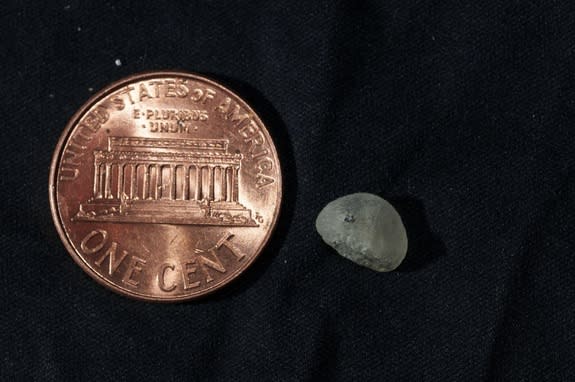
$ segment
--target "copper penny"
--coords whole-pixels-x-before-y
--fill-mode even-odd
[[[237,95],[222,85],[201,76],[179,72],[153,72],[131,76],[112,84],[95,95],[72,117],[59,141],[52,160],[49,191],[53,219],[63,243],[75,261],[95,280],[116,292],[139,299],[157,301],[177,301],[195,298],[217,290],[237,277],[254,261],[268,240],[278,217],[282,189],[280,165],[274,144],[265,126],[255,112]]]

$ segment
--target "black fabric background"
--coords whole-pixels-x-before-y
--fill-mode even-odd
[[[442,1],[420,0],[345,1],[285,1],[107,2],[3,2],[0,6],[1,227],[0,276],[0,380],[328,381],[575,381],[575,260],[573,256],[575,79],[575,4],[571,1]],[[90,279],[69,257],[52,224],[48,201],[48,172],[53,149],[70,116],[97,90],[127,75],[154,69],[186,70],[210,76],[239,92],[265,119],[280,151],[286,192],[279,226],[265,252],[242,277],[216,295],[197,302],[168,305],[136,302],[110,292]],[[360,190],[388,198],[402,213],[411,239],[408,257],[397,272],[378,274],[337,256],[316,234],[313,221],[324,204],[337,197]]]

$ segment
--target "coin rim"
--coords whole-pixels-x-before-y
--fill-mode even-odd
[[[281,165],[275,144],[269,129],[262,121],[259,116],[245,100],[229,88],[202,75],[183,71],[175,71],[164,70],[160,71],[150,71],[134,74],[115,81],[94,94],[75,112],[68,122],[57,143],[51,162],[49,178],[49,198],[52,217],[58,233],[66,249],[77,264],[97,282],[112,291],[137,300],[149,302],[176,302],[197,299],[213,293],[238,278],[240,274],[247,270],[261,253],[276,228],[278,220],[283,197],[283,189]],[[265,129],[265,133],[270,142],[270,147],[278,169],[278,182],[277,201],[273,214],[273,220],[262,242],[248,262],[240,268],[235,270],[225,281],[194,294],[182,296],[170,296],[164,297],[135,292],[120,286],[103,277],[92,268],[73,247],[70,239],[64,229],[64,224],[57,203],[57,174],[65,143],[72,133],[74,128],[85,113],[96,103],[112,92],[124,85],[150,78],[164,77],[179,76],[206,83],[226,92],[242,102],[243,106],[252,114],[254,119]]]

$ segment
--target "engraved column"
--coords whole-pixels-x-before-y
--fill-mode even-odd
[[[220,200],[223,201],[227,201],[227,168],[225,165],[224,167],[220,167],[220,186],[221,184],[220,193]]]
[[[189,195],[190,175],[191,168],[188,164],[183,166],[184,176],[184,182],[183,187],[182,198],[183,200],[187,200],[189,199]]]
[[[170,165],[170,177],[171,175],[170,181],[171,185],[170,186],[170,199],[175,201],[176,197],[176,174],[177,166],[173,165]]]
[[[125,163],[120,163],[118,166],[118,180],[117,199],[121,199],[123,195],[124,183],[124,173]]]
[[[202,178],[202,168],[196,164],[195,169],[196,175],[195,194],[195,200],[199,201],[200,200],[201,200],[202,195],[201,191],[202,185],[201,186]]]
[[[151,165],[145,164],[144,167],[144,173],[142,194],[142,198],[143,200],[147,199],[151,199],[150,184],[150,169]]]
[[[208,166],[208,200],[212,201],[213,199],[214,201],[214,178],[215,166]]]
[[[232,195],[232,202],[238,202],[239,200],[239,186],[238,184],[239,166],[234,166],[233,169],[233,174]]]
[[[134,199],[137,195],[136,185],[137,183],[137,176],[136,178],[137,172],[137,165],[132,163],[131,165],[130,163],[130,199]]]
[[[226,170],[226,201],[230,202],[232,199],[233,177],[233,171],[232,167],[228,167]]]
[[[99,167],[99,175],[98,194],[98,198],[103,198],[103,193],[105,181],[105,166],[104,164],[100,164]]]
[[[162,184],[162,166],[156,163],[155,168],[155,199],[158,200],[161,198],[162,193],[160,187]]]
[[[113,197],[111,193],[111,165],[110,163],[106,163],[105,172],[105,188],[104,192],[105,194],[105,198],[111,199]]]
[[[94,175],[93,194],[94,198],[98,198],[101,197],[99,184],[100,176],[100,164],[95,159],[94,166]]]

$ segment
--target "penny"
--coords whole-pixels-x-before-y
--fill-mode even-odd
[[[179,72],[153,72],[132,76],[114,83],[97,93],[72,117],[58,143],[52,160],[49,189],[52,216],[64,245],[74,260],[96,281],[118,293],[138,299],[156,301],[177,301],[195,298],[219,289],[240,275],[256,258],[270,237],[278,216],[282,189],[280,165],[274,144],[266,127],[254,111],[237,95],[222,85],[198,75]]]

